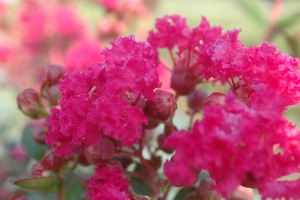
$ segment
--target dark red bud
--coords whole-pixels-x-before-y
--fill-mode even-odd
[[[46,170],[41,164],[42,163],[37,162],[39,163],[35,163],[34,166],[33,164],[30,170],[30,172],[31,176],[35,178],[39,178],[43,177],[43,175]]]
[[[47,114],[42,104],[41,99],[38,92],[33,89],[29,88],[30,89],[26,89],[17,96],[17,101],[19,109],[26,115],[31,116],[29,117],[35,118],[46,117],[47,115]]]
[[[145,126],[143,127],[146,129],[154,129],[155,128],[160,124],[158,120],[151,118],[153,117],[148,117],[148,124]]]
[[[157,96],[152,100],[148,100],[146,103],[146,105],[145,110],[148,116],[162,121],[165,121],[172,117],[177,107],[175,96],[171,93],[166,91],[161,90],[157,90],[159,91],[156,91]]]
[[[48,151],[47,151],[43,158],[41,162],[41,164],[44,168],[48,170],[57,171],[63,167],[67,162],[68,160],[64,157],[60,157],[56,156],[54,150],[50,150]]]
[[[171,88],[175,90],[179,95],[187,95],[194,91],[199,81],[199,76],[194,73],[193,72],[186,69],[182,70],[181,69],[179,70],[174,70],[174,71],[171,78]]]
[[[57,85],[58,84],[60,79],[62,78],[65,73],[65,69],[61,66],[57,65],[50,65],[46,67],[45,74],[45,78],[44,82],[48,82],[46,83],[51,86],[53,85]]]
[[[113,142],[113,141],[106,137],[102,137],[99,143],[88,146],[86,145],[84,148],[84,155],[89,162],[89,163],[97,165],[103,165],[105,164],[112,159],[115,153],[115,146]]]
[[[45,86],[47,87],[42,86],[41,91],[43,97],[46,98],[51,106],[54,106],[58,105],[58,101],[61,96],[60,89],[59,91],[59,86],[57,85],[54,85],[50,86]]]
[[[193,110],[193,112],[197,112],[203,109],[203,106],[204,100],[207,96],[207,95],[206,91],[205,91],[201,89],[197,89],[188,96],[188,104],[189,108]]]
[[[224,105],[225,101],[225,95],[221,93],[215,92],[213,93],[204,100],[204,107],[207,106],[211,106]]]

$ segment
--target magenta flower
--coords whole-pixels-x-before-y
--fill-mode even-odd
[[[207,170],[216,182],[215,188],[223,197],[228,197],[239,185],[251,180],[258,188],[263,197],[265,192],[271,189],[265,183],[276,184],[282,192],[278,195],[274,192],[272,197],[282,197],[280,195],[289,194],[289,190],[284,190],[293,187],[294,183],[289,186],[285,186],[285,183],[281,186],[277,179],[282,176],[298,171],[298,165],[300,158],[297,154],[298,149],[294,143],[300,135],[295,129],[296,128],[282,116],[282,112],[285,106],[281,99],[276,93],[266,89],[260,88],[250,96],[249,106],[241,102],[231,93],[227,95],[224,105],[215,105],[207,106],[204,111],[204,119],[195,123],[191,132],[182,131],[174,133],[166,139],[165,146],[176,149],[176,152],[172,159],[165,164],[165,173],[174,185],[182,185],[189,186],[194,185],[198,174],[202,170]],[[271,106],[264,106],[268,98],[273,98],[272,102],[268,101],[269,104],[273,105],[273,111],[269,110]],[[274,153],[273,150],[277,144],[283,153]],[[258,101],[263,95],[266,101]],[[285,168],[274,166],[281,166],[285,163]]]
[[[47,143],[56,148],[58,155],[65,155],[74,152],[84,144],[89,145],[98,143],[103,135],[110,137],[116,141],[120,146],[131,146],[139,140],[142,131],[142,127],[147,124],[147,119],[141,108],[138,107],[138,103],[141,97],[150,98],[155,97],[154,89],[160,86],[156,69],[158,64],[156,52],[151,47],[148,43],[135,42],[133,37],[123,37],[112,42],[113,48],[104,50],[105,63],[101,65],[95,65],[83,71],[76,71],[66,76],[60,83],[60,88],[62,96],[59,102],[60,108],[52,108],[49,120],[49,133],[47,137]]]
[[[132,200],[129,189],[130,182],[125,178],[120,169],[115,167],[111,168],[112,167],[104,166],[106,167],[102,167],[96,168],[96,174],[91,178],[89,182],[88,187],[89,192],[88,193],[89,197],[93,200],[127,200]]]

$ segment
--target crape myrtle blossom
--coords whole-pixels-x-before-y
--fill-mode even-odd
[[[252,188],[256,188],[263,199],[272,198],[300,199],[299,180],[285,181],[284,176],[299,172],[300,156],[299,151],[300,131],[283,115],[288,106],[298,104],[300,100],[300,74],[297,68],[298,60],[278,51],[275,46],[265,43],[258,46],[246,47],[238,38],[240,30],[235,29],[222,33],[222,27],[212,27],[204,16],[199,26],[190,29],[185,18],[175,15],[169,15],[157,20],[154,30],[149,33],[148,42],[136,42],[133,36],[121,37],[111,42],[111,46],[98,54],[96,46],[80,46],[70,57],[71,66],[79,69],[67,72],[58,66],[49,68],[40,92],[33,91],[34,101],[23,102],[26,93],[20,93],[18,100],[21,109],[39,106],[45,110],[44,115],[40,116],[40,110],[32,109],[28,111],[31,117],[42,118],[48,122],[48,127],[43,127],[35,139],[42,144],[45,136],[45,142],[52,147],[30,171],[35,179],[44,178],[44,168],[55,174],[63,175],[65,169],[74,169],[77,164],[94,165],[95,175],[91,177],[85,188],[87,197],[91,199],[118,199],[131,200],[144,199],[135,195],[149,195],[144,198],[167,199],[173,186],[183,186],[183,191],[190,190],[182,199],[200,198],[235,199],[241,188],[246,187],[249,192],[247,199],[252,198]],[[159,48],[166,48],[170,53],[173,67],[170,71],[170,87],[174,90],[175,94],[160,89],[161,85],[158,74],[159,65],[163,66],[157,55]],[[186,95],[190,122],[187,130],[178,130],[172,119],[177,108],[177,100],[180,95]],[[204,82],[213,85],[216,81],[229,86],[229,90],[205,92],[199,85]],[[93,60],[85,56],[71,63],[80,53],[81,49],[91,49],[90,53],[101,56]],[[139,190],[133,180],[138,178],[141,184],[149,185],[149,194]],[[153,129],[160,124],[164,129],[157,137],[153,137]],[[163,164],[160,153],[175,153]],[[199,180],[200,172],[208,173],[209,177]],[[49,117],[45,107],[46,100],[51,108]],[[150,146],[153,139],[157,140],[157,147]],[[166,177],[162,176],[160,172],[161,166]],[[59,179],[63,188],[65,183]],[[23,179],[15,183],[24,183]],[[146,150],[148,157],[144,157]]]
[[[300,161],[298,144],[300,136],[293,125],[280,115],[284,108],[284,102],[280,102],[281,98],[276,97],[276,92],[271,92],[265,88],[258,88],[257,93],[253,93],[250,97],[250,103],[247,105],[236,98],[236,96],[231,92],[227,95],[223,105],[215,105],[207,106],[204,110],[204,118],[200,121],[195,122],[193,128],[190,132],[186,131],[175,132],[165,140],[165,147],[171,147],[176,149],[176,153],[164,166],[165,173],[174,185],[180,186],[181,185],[190,186],[194,185],[198,178],[198,175],[201,170],[207,170],[216,182],[215,188],[219,193],[225,197],[229,197],[231,193],[241,184],[246,184],[250,182],[259,189],[260,194],[264,197],[299,197],[300,193],[294,188],[300,186],[294,182],[277,182],[276,180],[281,177],[297,171]],[[272,97],[272,102],[268,101],[272,105],[274,110],[270,110],[270,106],[262,106]],[[274,152],[274,147],[278,147],[279,153]],[[289,189],[295,191],[295,193],[290,193]],[[262,96],[267,100],[261,101]],[[271,184],[277,187],[272,189]],[[274,190],[278,192],[270,192]]]
[[[146,42],[136,42],[132,36],[128,37],[122,37],[112,42],[112,49],[107,49],[103,52],[105,60],[103,64],[92,66],[86,70],[74,72],[65,76],[60,84],[60,88],[62,95],[59,101],[59,108],[52,108],[49,120],[49,133],[46,138],[46,142],[57,149],[57,155],[64,156],[76,152],[83,145],[91,145],[99,142],[103,135],[110,137],[118,144],[125,146],[130,146],[137,142],[142,131],[142,126],[147,124],[147,119],[142,110],[138,105],[139,100],[143,98],[155,98],[154,90],[160,86],[157,71],[158,61],[156,53],[152,47]]]
[[[300,73],[296,68],[299,64],[298,59],[290,57],[289,55],[279,52],[276,47],[263,42],[260,46],[255,46],[247,48],[238,38],[239,30],[231,30],[222,34],[222,27],[211,27],[206,18],[203,17],[200,25],[192,29],[188,26],[185,18],[177,15],[169,15],[156,20],[155,31],[150,31],[148,41],[157,48],[166,48],[170,50],[174,63],[174,67],[171,82],[171,86],[178,94],[187,95],[195,90],[195,86],[203,80],[218,80],[224,83],[229,83],[232,88],[238,87],[235,82],[236,79],[241,79],[249,87],[256,84],[262,83],[280,93],[287,101],[287,105],[297,104],[300,99]],[[171,53],[175,48],[177,55],[176,57]]]
[[[130,183],[124,176],[122,172],[119,168],[115,167],[103,166],[105,167],[100,167],[95,170],[96,173],[89,181],[88,187],[89,191],[89,197],[96,200],[100,199],[105,200],[133,200],[133,198],[129,193],[129,189]]]
[[[225,197],[229,197],[234,190],[241,184],[257,187],[263,198],[269,197],[278,198],[282,197],[291,198],[300,197],[300,193],[295,189],[299,186],[298,182],[280,182],[276,179],[294,172],[298,172],[299,158],[298,154],[299,133],[293,124],[283,117],[283,112],[288,106],[299,103],[300,91],[300,73],[296,68],[299,64],[297,59],[278,51],[275,46],[263,43],[259,46],[246,47],[238,38],[239,30],[231,30],[222,34],[220,27],[211,27],[204,17],[198,27],[192,29],[187,26],[186,19],[176,15],[170,15],[157,20],[154,31],[150,31],[148,41],[157,48],[167,48],[170,52],[174,66],[171,81],[171,86],[178,95],[189,95],[196,89],[196,85],[203,80],[210,81],[218,81],[230,84],[230,92],[226,94],[218,94],[214,93],[204,101],[204,116],[202,120],[195,122],[191,131],[184,130],[172,133],[165,141],[165,148],[172,148],[176,150],[175,154],[164,166],[165,173],[174,185],[181,186],[193,186],[198,179],[198,175],[201,170],[207,170],[216,182],[215,189]],[[174,38],[168,37],[172,33]],[[172,54],[175,49],[176,55]]]

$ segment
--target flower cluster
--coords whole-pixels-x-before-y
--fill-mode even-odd
[[[239,30],[231,30],[222,34],[220,27],[211,27],[204,17],[198,27],[190,29],[187,24],[185,19],[176,15],[158,19],[156,25],[156,31],[150,32],[149,42],[159,48],[169,48],[175,66],[172,76],[172,88],[180,95],[193,95],[197,84],[203,81],[219,81],[224,84],[228,83],[230,87],[228,94],[212,93],[204,102],[204,118],[195,122],[191,131],[180,131],[172,133],[165,141],[165,148],[175,148],[176,152],[164,167],[165,173],[174,185],[192,186],[196,183],[200,171],[207,170],[215,182],[214,188],[223,196],[228,198],[241,184],[249,185],[250,181],[252,187],[257,187],[263,198],[269,197],[276,198],[300,198],[300,193],[295,189],[299,186],[298,181],[277,181],[281,177],[299,171],[298,166],[300,162],[298,154],[299,149],[298,145],[300,136],[294,125],[283,116],[283,111],[290,105],[298,104],[300,100],[300,72],[295,68],[299,65],[298,60],[278,51],[275,46],[264,43],[260,46],[246,47],[238,38]],[[171,53],[177,47],[177,58]],[[172,31],[174,38],[168,37]],[[184,72],[176,74],[176,70]]]
[[[133,198],[129,193],[129,189],[130,183],[124,176],[122,172],[119,168],[113,167],[115,168],[105,167],[100,167],[96,169],[96,173],[89,181],[88,190],[89,188],[89,196],[93,199],[113,200],[111,199],[119,200],[132,200]]]
[[[49,120],[49,132],[46,139],[47,143],[56,148],[57,148],[57,154],[61,156],[76,152],[83,145],[90,145],[98,143],[104,135],[114,140],[116,145],[129,146],[137,142],[141,135],[142,130],[142,126],[147,124],[147,119],[138,103],[145,98],[150,99],[155,97],[154,89],[160,87],[158,76],[156,70],[158,63],[156,52],[148,43],[142,42],[136,42],[133,37],[124,37],[111,42],[113,48],[107,49],[103,52],[105,60],[104,64],[92,66],[88,69],[84,71],[76,71],[64,77],[60,85],[60,90],[63,96],[59,101],[60,108],[52,108]]]
[[[299,151],[300,131],[284,116],[284,112],[289,106],[298,104],[300,100],[300,73],[296,68],[299,64],[297,59],[278,51],[276,47],[265,42],[258,46],[246,47],[238,38],[240,30],[231,30],[223,33],[221,27],[212,27],[204,16],[198,27],[190,28],[183,17],[176,15],[169,15],[157,20],[154,30],[149,32],[148,42],[137,42],[133,36],[121,37],[110,42],[111,48],[104,49],[101,55],[97,53],[97,45],[84,40],[70,54],[70,66],[74,67],[74,71],[69,72],[56,65],[49,66],[41,88],[41,94],[31,89],[26,90],[18,96],[18,105],[25,114],[34,118],[43,118],[32,134],[34,141],[42,145],[47,144],[51,147],[30,170],[33,180],[47,180],[55,183],[51,190],[61,192],[63,185],[63,169],[73,170],[77,164],[94,165],[95,173],[86,186],[88,198],[109,200],[116,199],[128,200],[147,199],[136,195],[146,195],[155,199],[166,199],[173,186],[183,186],[184,196],[181,190],[176,198],[186,199],[236,199],[245,194],[248,199],[253,197],[252,188],[257,188],[263,199],[270,198],[300,198],[299,180],[292,181],[284,180],[285,176],[299,171],[300,157]],[[166,48],[170,55],[173,65],[170,78],[170,86],[176,95],[160,89],[159,67],[169,70],[158,57],[159,48]],[[186,96],[189,109],[190,125],[187,130],[178,130],[173,121],[179,96]],[[230,89],[221,91],[204,91],[201,87],[202,83],[215,85],[216,81]],[[113,11],[115,3],[120,1],[100,1]],[[163,132],[156,137],[154,128],[160,124],[164,127]],[[30,180],[16,181],[20,186],[32,187]],[[161,153],[175,153],[163,164]],[[80,55],[81,51],[86,51],[93,56]],[[151,146],[153,139],[157,139],[157,147]],[[163,166],[165,177],[158,172]],[[49,115],[44,103],[48,101]],[[199,173],[208,174],[206,178]]]

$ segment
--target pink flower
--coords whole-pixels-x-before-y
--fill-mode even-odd
[[[190,50],[194,51],[195,52],[201,51],[205,52],[208,47],[214,42],[215,42],[218,37],[221,36],[222,32],[222,27],[216,26],[211,26],[206,17],[202,17],[201,23],[196,27],[192,29],[192,37],[190,46]]]
[[[112,48],[108,49],[106,48],[103,52],[108,71],[107,76],[108,80],[114,80],[107,83],[109,87],[117,93],[126,91],[131,92],[137,97],[142,94],[146,98],[150,98],[154,97],[153,90],[161,86],[159,82],[159,78],[157,70],[158,64],[158,59],[157,54],[154,48],[147,42],[135,42],[133,35],[128,37],[121,37],[111,42]]]
[[[157,56],[155,52],[148,43],[139,42],[135,42],[132,37],[123,37],[112,42],[113,48],[104,50],[105,64],[95,65],[83,71],[75,71],[71,74],[67,74],[60,83],[60,89],[62,96],[59,102],[60,108],[52,108],[49,120],[49,132],[46,139],[46,142],[57,149],[57,155],[66,155],[67,152],[75,152],[84,145],[90,145],[98,143],[103,135],[107,136],[113,139],[121,146],[130,146],[137,142],[140,138],[143,126],[147,124],[147,119],[142,109],[138,107],[138,103],[141,98],[150,98],[155,97],[154,89],[160,86],[156,70],[157,66]]]
[[[245,54],[247,62],[245,62],[245,70],[241,78],[248,84],[254,84],[263,83],[267,86],[280,93],[282,97],[284,97],[289,105],[295,104],[299,103],[300,99],[300,72],[296,68],[299,64],[298,59],[278,51],[276,47],[268,44],[264,43],[259,47],[254,46],[246,50]]]
[[[72,71],[76,69],[82,69],[86,68],[91,65],[99,63],[103,61],[103,57],[101,54],[102,45],[98,44],[98,42],[96,41],[81,40],[72,45],[68,51],[67,51],[65,60],[66,68],[70,71]]]
[[[201,67],[201,72],[207,80],[212,77],[223,82],[223,83],[232,78],[241,76],[244,71],[245,65],[243,59],[245,48],[243,44],[238,40],[238,36],[239,32],[238,30],[233,30],[227,32],[223,35],[217,38],[211,45],[202,46],[206,48],[200,48],[198,61]]]
[[[124,176],[119,168],[115,167],[104,166],[106,167],[102,167],[96,168],[96,174],[91,178],[89,182],[88,187],[89,192],[88,193],[89,197],[93,200],[130,200],[132,199],[130,194],[129,187],[130,183],[129,182]]]
[[[149,34],[148,40],[152,45],[157,47],[160,48],[167,48],[171,50],[172,49],[176,46],[180,49],[185,48],[188,44],[191,31],[186,21],[186,18],[184,18],[178,15],[167,15],[162,18],[157,19],[156,22],[155,27],[156,29],[154,31],[150,31]]]
[[[191,132],[182,131],[173,133],[170,137],[166,139],[165,146],[176,149],[176,153],[171,160],[167,162],[164,168],[166,174],[173,184],[189,186],[193,185],[197,179],[197,174],[202,170],[208,170],[211,176],[216,182],[215,188],[222,196],[227,197],[241,184],[250,179],[255,183],[262,194],[268,190],[266,182],[275,184],[278,177],[298,171],[298,165],[300,161],[295,142],[300,135],[295,129],[296,128],[281,115],[285,107],[284,101],[276,93],[262,86],[262,88],[254,88],[254,92],[251,94],[248,106],[239,100],[231,93],[226,96],[224,105],[213,105],[205,107],[203,119],[195,123]],[[288,188],[283,184],[278,183],[278,187],[282,190],[281,194],[289,194]],[[276,153],[272,152],[277,144],[284,153]],[[270,105],[266,105],[266,100],[272,98],[272,102],[268,101]],[[260,98],[266,98],[262,100],[257,100]]]

